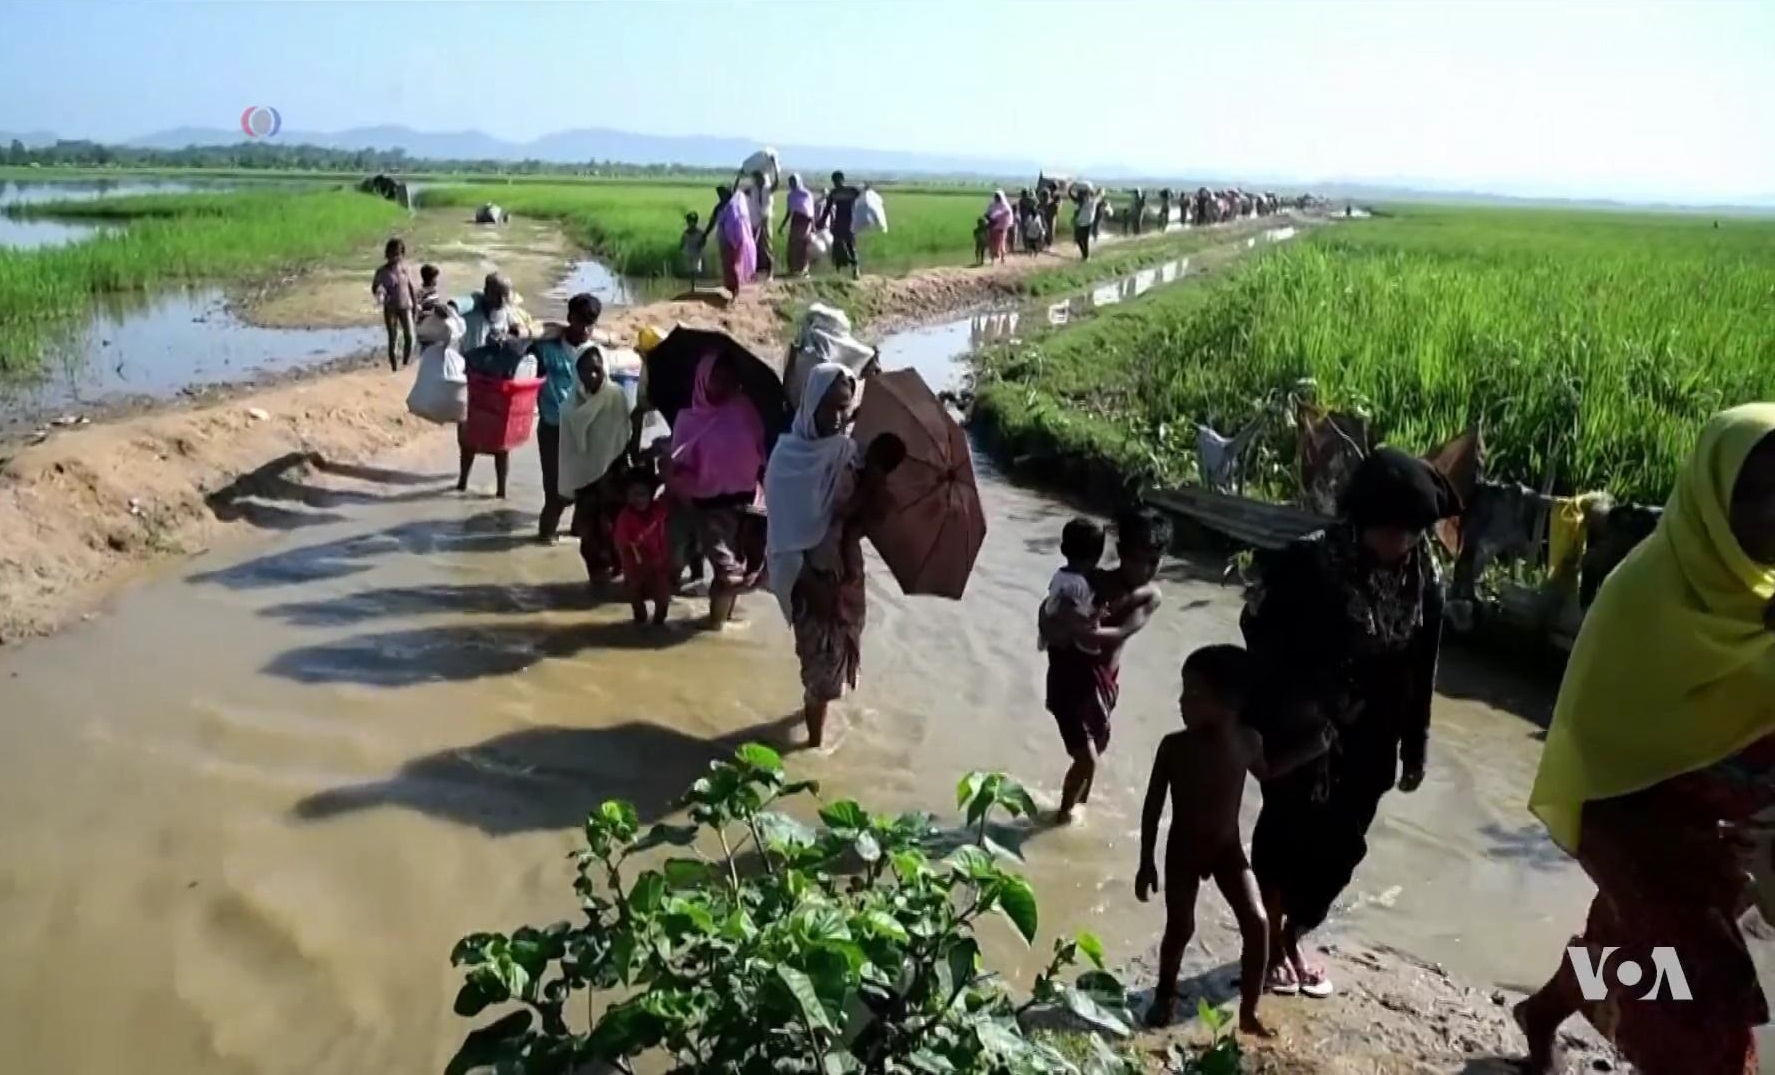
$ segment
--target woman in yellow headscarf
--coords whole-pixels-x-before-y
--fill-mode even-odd
[[[1530,1042],[1530,1069],[1552,1072],[1557,1028],[1580,1011],[1645,1075],[1741,1075],[1758,1071],[1752,1029],[1770,1017],[1737,921],[1751,897],[1734,828],[1775,802],[1775,404],[1762,402],[1722,412],[1709,421],[1677,482],[1656,531],[1609,576],[1584,621],[1561,690],[1529,806],[1557,842],[1576,857],[1598,888],[1583,934],[1571,942],[1589,951],[1588,984],[1607,993],[1601,1001],[1584,1000],[1579,969],[1563,955],[1558,973],[1514,1013]],[[1673,1001],[1668,975],[1659,991],[1655,947],[1673,948],[1694,1001]],[[1631,960],[1643,971],[1637,985],[1625,987],[1616,972]]]

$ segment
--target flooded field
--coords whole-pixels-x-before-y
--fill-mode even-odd
[[[13,821],[0,836],[1,1027],[22,1070],[210,1073],[439,1070],[459,1038],[447,949],[466,930],[564,917],[573,907],[565,855],[589,806],[618,795],[656,819],[710,758],[748,740],[787,741],[800,698],[788,634],[766,598],[747,602],[748,625],[718,637],[683,631],[664,643],[632,633],[623,605],[588,606],[576,555],[530,544],[537,470],[533,455],[517,459],[512,503],[446,494],[454,447],[440,435],[377,468],[346,468],[327,483],[268,485],[256,519],[277,532],[262,547],[205,555],[128,595],[95,623],[1,655],[0,805]],[[966,601],[906,600],[879,569],[872,574],[862,693],[839,707],[835,749],[790,757],[792,769],[878,808],[946,808],[962,769],[1006,768],[1052,799],[1064,761],[1042,701],[1032,619],[1069,507],[1010,484],[981,464],[991,531]],[[1484,981],[1526,982],[1544,972],[1589,896],[1584,878],[1548,845],[1522,806],[1538,747],[1529,715],[1547,705],[1546,690],[1477,671],[1454,656],[1445,672],[1427,783],[1417,795],[1389,797],[1341,922]],[[1027,826],[1020,839],[1048,931],[1092,927],[1126,960],[1154,942],[1162,911],[1131,900],[1139,802],[1153,745],[1174,726],[1177,664],[1193,646],[1236,636],[1237,596],[1214,581],[1219,565],[1176,562],[1164,569],[1165,612],[1129,649],[1116,741],[1086,822],[1069,830]],[[884,343],[884,361],[946,380],[975,323],[967,318]],[[997,964],[1028,975],[1037,963],[1002,933],[992,947]],[[1224,933],[1205,909],[1202,958],[1225,963]],[[109,1013],[101,1033],[87,1021],[93,1009]]]
[[[45,344],[45,361],[26,375],[0,380],[0,426],[26,427],[125,399],[167,399],[193,388],[246,383],[382,348],[386,335],[367,285],[380,247],[350,259],[350,267],[316,270],[271,297],[242,304],[226,287],[175,288],[109,297],[83,322],[68,325]],[[414,262],[436,261],[445,268],[446,294],[465,298],[495,266],[515,277],[537,316],[560,317],[570,294],[589,290],[611,308],[631,304],[643,293],[640,285],[611,273],[601,262],[568,251],[556,230],[533,222],[478,228],[450,214],[414,218]],[[149,181],[6,184],[6,199],[14,202],[227,188],[227,184]],[[0,213],[0,246],[6,243],[4,228],[35,229],[44,240],[76,241],[91,229],[84,224],[14,220]]]
[[[188,178],[175,180],[149,177],[134,177],[127,179],[96,179],[92,178],[0,180],[0,248],[26,249],[77,241],[100,231],[97,225],[41,219],[15,219],[3,211],[10,205],[162,193],[182,193],[244,189],[311,189],[329,184],[323,181]]]

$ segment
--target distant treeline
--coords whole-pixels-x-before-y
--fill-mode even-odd
[[[408,156],[405,150],[351,150],[267,142],[246,142],[229,145],[190,146],[174,150],[109,145],[85,140],[61,140],[52,145],[32,148],[15,139],[6,150],[0,164],[15,166],[226,169],[362,173],[416,171],[500,175],[556,175],[693,176],[708,174],[712,169],[674,164],[643,165],[594,161],[567,163],[539,161],[421,159]]]

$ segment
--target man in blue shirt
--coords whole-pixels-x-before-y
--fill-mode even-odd
[[[561,517],[572,501],[558,489],[559,467],[560,413],[572,394],[577,378],[577,361],[584,351],[594,346],[590,335],[601,313],[601,302],[590,293],[579,293],[568,301],[566,327],[547,334],[531,347],[537,361],[537,375],[545,381],[538,395],[537,445],[541,463],[545,500],[540,517],[538,539],[543,544],[555,544]]]

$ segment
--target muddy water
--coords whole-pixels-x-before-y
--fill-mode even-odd
[[[19,1070],[197,1073],[439,1070],[460,1036],[446,952],[463,931],[566,917],[573,907],[564,858],[586,809],[607,796],[625,796],[655,819],[708,759],[747,740],[787,741],[800,695],[788,636],[766,599],[748,603],[748,626],[717,637],[682,632],[663,642],[635,635],[621,606],[588,607],[573,552],[528,544],[537,492],[534,457],[517,460],[512,503],[446,494],[453,447],[440,435],[385,466],[272,488],[251,516],[276,533],[253,549],[209,554],[120,598],[111,611],[76,631],[0,654],[0,813],[0,1034]],[[1009,484],[981,465],[991,535],[964,602],[903,599],[880,570],[872,574],[863,691],[839,707],[834,749],[791,756],[794,769],[879,808],[947,808],[958,773],[973,766],[1009,769],[1052,800],[1064,762],[1040,697],[1032,611],[1054,566],[1066,506]],[[1342,922],[1484,980],[1525,981],[1543,972],[1588,896],[1581,876],[1550,850],[1521,806],[1537,749],[1531,726],[1510,711],[1545,706],[1544,693],[1451,662],[1446,683],[1484,699],[1441,699],[1430,779],[1416,796],[1389,798]],[[1150,947],[1161,913],[1130,896],[1140,797],[1153,745],[1175,725],[1176,668],[1191,647],[1235,636],[1237,605],[1210,564],[1168,564],[1161,619],[1130,646],[1115,741],[1085,823],[1065,831],[1027,825],[1015,833],[1041,897],[1044,929],[1093,927],[1126,959]],[[975,330],[968,320],[887,341],[884,359],[940,375]],[[1206,909],[1200,960],[1231,959],[1224,928]],[[1027,974],[1036,960],[996,930],[994,960]]]
[[[246,324],[229,311],[224,291],[213,288],[163,291],[149,296],[123,296],[104,302],[90,320],[47,344],[42,369],[31,381],[0,383],[0,412],[46,414],[119,396],[172,397],[188,386],[235,383],[314,364],[377,345],[385,338],[381,329],[275,329]]]

